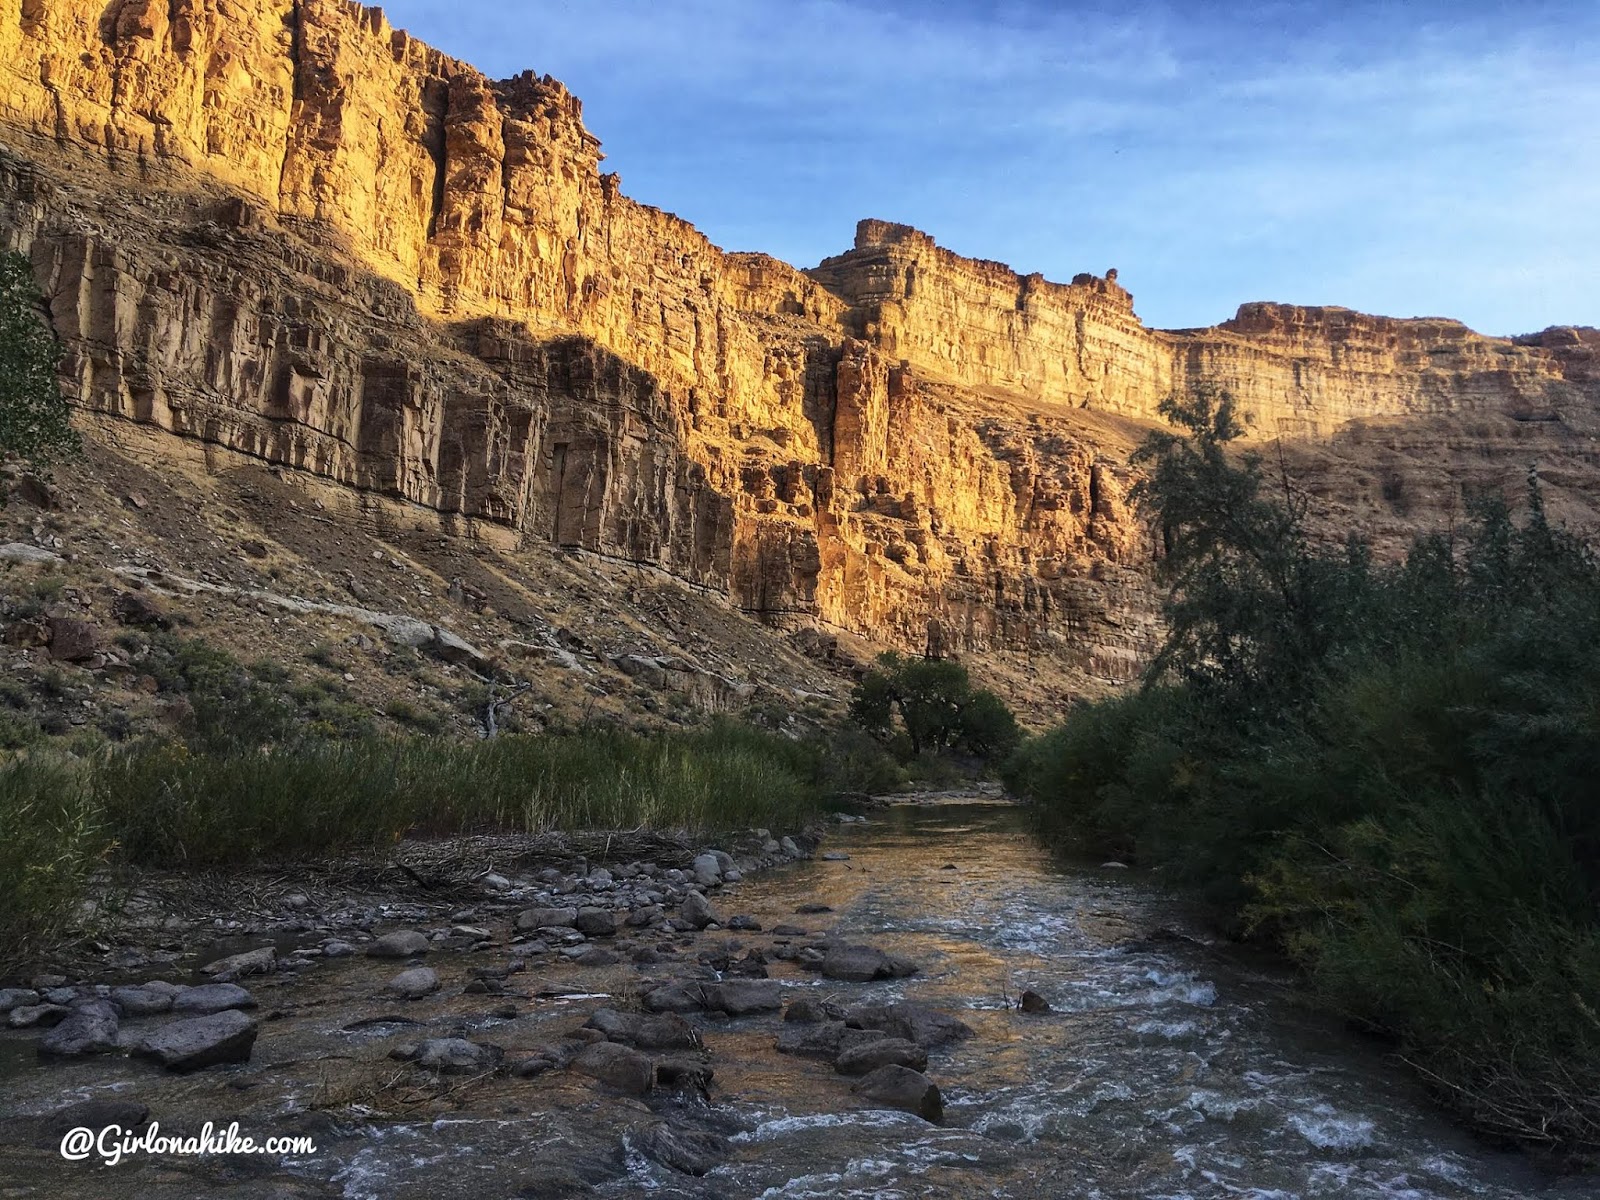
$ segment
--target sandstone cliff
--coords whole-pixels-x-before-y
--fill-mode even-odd
[[[1083,677],[1127,678],[1155,633],[1144,532],[1126,509],[1127,452],[1168,391],[1205,376],[1233,389],[1257,433],[1326,439],[1356,420],[1478,417],[1536,424],[1541,444],[1589,446],[1600,407],[1593,335],[1562,330],[1511,343],[1445,321],[1392,321],[1340,311],[1253,304],[1218,329],[1165,333],[1144,328],[1113,272],[1060,285],[958,257],[907,227],[863,221],[853,250],[806,273],[760,254],[725,254],[681,219],[625,198],[562,84],[530,74],[499,82],[390,28],[380,11],[336,0],[13,0],[0,22],[0,215],[7,241],[31,254],[68,352],[66,388],[97,421],[129,421],[426,507],[452,531],[515,550],[557,545],[659,567],[769,621],[821,622],[902,646],[1036,654]]]

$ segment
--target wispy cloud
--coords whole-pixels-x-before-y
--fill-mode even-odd
[[[843,248],[861,215],[910,220],[959,250],[1059,277],[1116,264],[1152,324],[1193,325],[1223,319],[1239,301],[1262,298],[1332,303],[1404,315],[1442,312],[1497,333],[1561,322],[1600,323],[1600,79],[1600,10],[1577,4],[1313,4],[1306,0],[1127,5],[991,0],[931,4],[908,0],[556,0],[522,8],[484,0],[401,0],[388,6],[396,23],[499,76],[530,67],[562,77],[580,97],[630,195],[678,211],[724,245],[765,249],[804,264]]]

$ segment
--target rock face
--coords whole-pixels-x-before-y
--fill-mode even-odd
[[[1204,377],[1232,388],[1255,432],[1325,438],[1356,420],[1468,417],[1518,428],[1516,475],[1534,444],[1562,447],[1596,433],[1600,334],[1562,329],[1514,341],[1482,337],[1448,321],[1391,321],[1338,310],[1250,304],[1218,329],[1164,333],[1144,328],[1113,272],[1060,285],[954,255],[908,227],[863,221],[853,250],[805,273],[763,255],[723,253],[682,220],[625,198],[563,85],[531,74],[497,82],[389,27],[381,12],[341,0],[27,0],[0,19],[0,217],[11,243],[30,255],[65,347],[64,387],[95,424],[197,441],[435,510],[444,530],[520,546],[566,547],[659,567],[770,623],[825,622],[906,649],[1043,651],[1088,676],[1127,678],[1156,636],[1146,535],[1126,509],[1127,453],[1167,392]]]

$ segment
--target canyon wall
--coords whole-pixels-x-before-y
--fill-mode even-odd
[[[421,505],[464,536],[569,547],[659,567],[769,621],[828,623],[894,646],[1033,654],[1086,677],[1126,679],[1149,649],[1156,627],[1145,532],[1126,507],[1127,454],[1166,394],[1206,377],[1232,389],[1255,433],[1327,436],[1353,420],[1487,413],[1588,433],[1599,396],[1591,335],[1567,330],[1509,343],[1442,321],[1392,321],[1339,311],[1252,304],[1218,329],[1169,333],[1145,329],[1113,272],[1060,285],[955,255],[907,227],[863,221],[853,250],[806,273],[761,254],[725,254],[683,220],[624,197],[572,95],[548,76],[495,81],[389,27],[379,10],[326,0],[0,0],[0,223],[7,243],[30,254],[67,351],[63,381],[72,400],[100,420],[128,420]]]

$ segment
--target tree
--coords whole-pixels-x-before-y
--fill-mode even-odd
[[[1006,753],[1021,737],[1013,715],[995,693],[973,688],[965,667],[948,660],[906,658],[890,651],[879,657],[878,666],[865,674],[856,687],[849,710],[850,719],[883,741],[894,735],[897,717],[915,755],[927,750],[959,750],[983,757]]]
[[[70,410],[60,391],[58,373],[63,349],[41,313],[42,298],[34,282],[30,261],[18,252],[0,253],[0,457],[16,457],[38,471],[80,450],[80,439],[70,422]]]

